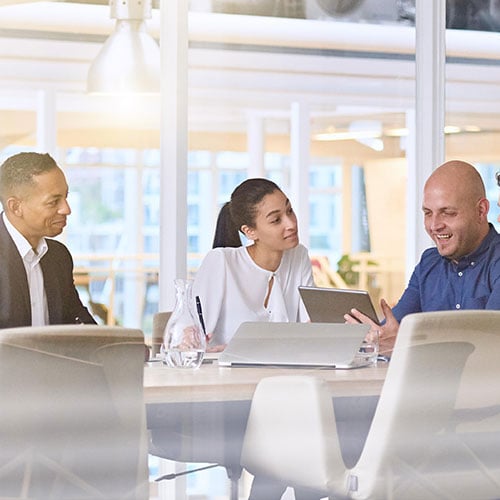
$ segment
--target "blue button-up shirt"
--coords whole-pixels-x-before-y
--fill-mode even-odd
[[[430,248],[424,251],[420,261],[415,268],[405,291],[393,310],[395,317],[399,321],[409,313],[445,310],[478,309],[500,309],[500,235],[490,223],[490,231],[479,247],[472,253],[460,259],[458,263],[454,263],[449,259],[440,255],[436,248]]]

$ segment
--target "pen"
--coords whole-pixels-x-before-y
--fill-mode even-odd
[[[195,299],[196,303],[196,307],[198,315],[205,337],[207,337],[207,334],[204,322],[203,316],[201,303],[199,295],[198,297],[197,295]]]

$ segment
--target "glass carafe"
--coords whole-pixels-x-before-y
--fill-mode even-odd
[[[197,314],[195,311],[194,302],[192,298],[192,280],[176,279],[174,282],[176,290],[176,302],[175,307],[165,328],[161,350],[163,362],[169,366],[180,368],[198,368],[202,362],[206,349],[206,340]]]

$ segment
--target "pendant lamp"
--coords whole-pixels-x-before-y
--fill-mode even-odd
[[[160,52],[158,43],[147,33],[145,19],[151,18],[152,0],[110,0],[110,17],[116,19],[115,30],[106,41],[90,67],[87,82],[87,92],[97,94],[154,94],[160,92]]]

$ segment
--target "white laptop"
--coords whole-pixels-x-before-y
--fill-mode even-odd
[[[355,357],[369,329],[368,325],[361,324],[319,323],[246,322],[241,324],[226,348],[219,356],[218,363],[222,366],[270,366],[321,367],[343,369],[349,369],[367,365],[368,361]]]

